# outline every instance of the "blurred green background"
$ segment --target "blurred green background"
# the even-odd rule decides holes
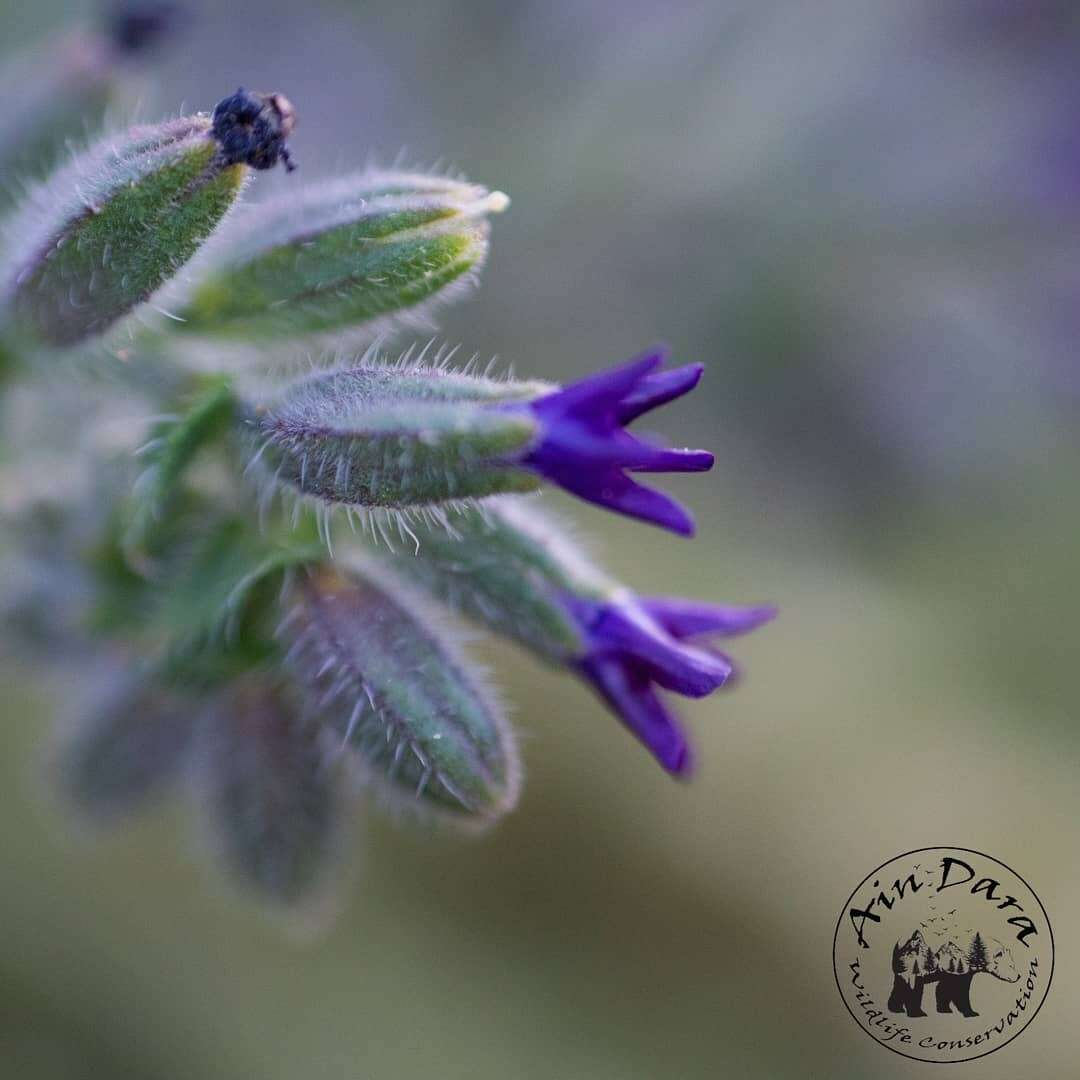
[[[667,485],[697,510],[700,537],[688,543],[550,495],[592,537],[611,568],[640,591],[782,606],[781,619],[736,647],[748,675],[736,691],[681,707],[700,745],[700,773],[690,786],[670,782],[585,690],[494,644],[478,651],[496,667],[524,739],[528,783],[519,809],[488,836],[457,840],[370,818],[357,823],[355,872],[339,919],[318,939],[295,942],[203,871],[185,813],[174,806],[112,837],[73,837],[41,798],[40,765],[54,704],[80,688],[0,660],[0,1076],[30,1080],[88,1077],[375,1078],[902,1077],[926,1068],[878,1048],[847,1016],[833,982],[830,943],[841,905],[868,870],[906,849],[948,843],[979,849],[1013,866],[1035,886],[1055,926],[1058,969],[1047,1003],[1029,1030],[997,1054],[952,1069],[962,1075],[1039,1080],[1076,1076],[1077,944],[1076,631],[1080,365],[1075,354],[1080,240],[1080,36],[1074,4],[1047,0],[915,0],[911,3],[591,0],[306,2],[192,3],[182,38],[131,79],[127,119],[211,106],[239,84],[288,93],[301,117],[292,145],[302,172],[259,177],[253,198],[376,160],[427,166],[439,160],[513,196],[511,211],[493,223],[493,254],[477,296],[446,315],[444,336],[534,375],[560,379],[618,361],[659,338],[708,369],[702,389],[659,421],[672,441],[718,451],[712,474]],[[0,1],[0,48],[10,52],[94,12],[90,6]]]

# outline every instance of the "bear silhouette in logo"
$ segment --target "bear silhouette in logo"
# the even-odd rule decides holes
[[[891,1012],[904,1013],[911,1017],[926,1017],[926,1013],[922,1008],[923,991],[927,979],[925,967],[930,951],[920,930],[916,930],[907,941],[897,943],[893,950],[892,967],[894,978],[892,991],[888,1000],[888,1007]]]
[[[985,937],[978,931],[952,931],[930,944],[922,926],[908,938],[897,942],[892,955],[893,988],[888,1001],[889,1011],[915,1017],[927,1016],[922,1007],[923,990],[928,983],[935,983],[936,1010],[940,1013],[950,1013],[953,1009],[966,1018],[978,1016],[971,1002],[971,988],[975,975],[985,973],[1006,982],[1016,982],[1019,978],[1010,952],[997,940]],[[967,941],[967,947],[962,947],[958,941]]]

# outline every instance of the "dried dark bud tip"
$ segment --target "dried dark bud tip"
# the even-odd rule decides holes
[[[251,92],[241,88],[217,104],[213,114],[212,132],[220,147],[222,157],[227,164],[244,163],[257,170],[265,170],[274,167],[280,159],[289,172],[295,168],[285,141],[295,126],[295,114],[292,104],[279,93],[266,94]]]
[[[129,56],[155,48],[165,37],[184,21],[185,11],[181,4],[164,0],[160,2],[137,2],[133,0],[119,0],[110,7],[106,19],[109,38],[118,53]]]

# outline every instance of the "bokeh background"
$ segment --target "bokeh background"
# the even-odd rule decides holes
[[[172,47],[129,75],[129,107],[145,117],[212,105],[239,84],[287,92],[301,115],[293,145],[302,173],[260,177],[253,198],[376,160],[447,165],[511,194],[479,293],[444,319],[445,336],[530,374],[563,379],[622,359],[659,338],[708,369],[701,390],[657,421],[674,441],[718,451],[713,473],[670,485],[698,511],[699,537],[689,543],[551,496],[589,533],[611,567],[642,591],[781,605],[780,620],[737,646],[748,673],[738,690],[683,707],[701,748],[694,783],[673,784],[583,689],[506,648],[486,644],[526,738],[527,788],[519,810],[488,836],[464,841],[368,819],[358,823],[355,875],[341,917],[317,940],[297,943],[206,875],[178,806],[93,844],[62,829],[39,798],[37,764],[61,681],[37,678],[0,647],[0,1076],[16,1078],[384,1078],[905,1077],[928,1067],[887,1054],[854,1026],[833,985],[830,942],[843,901],[868,870],[906,849],[947,843],[978,848],[1017,868],[1037,889],[1055,925],[1058,972],[1043,1012],[1016,1042],[954,1074],[1039,1080],[1076,1076],[1076,1012],[1080,1004],[1076,666],[1080,511],[1080,229],[1080,9],[1070,0],[706,0],[291,1],[200,2]],[[95,13],[91,5],[0,0],[0,49],[5,56]]]

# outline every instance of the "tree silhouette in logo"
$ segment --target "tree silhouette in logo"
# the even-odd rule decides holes
[[[986,948],[980,933],[976,931],[968,953],[969,969],[974,972],[982,971],[986,971],[988,967],[988,960]]]
[[[922,1007],[923,989],[929,983],[935,983],[936,1012],[949,1013],[954,1010],[966,1018],[978,1016],[971,1003],[971,987],[975,976],[983,972],[1005,982],[1016,982],[1019,978],[1010,951],[996,940],[986,938],[978,931],[952,929],[944,934],[930,934],[924,923],[908,937],[897,942],[892,953],[893,986],[888,1001],[889,1011],[915,1017],[927,1016]]]

